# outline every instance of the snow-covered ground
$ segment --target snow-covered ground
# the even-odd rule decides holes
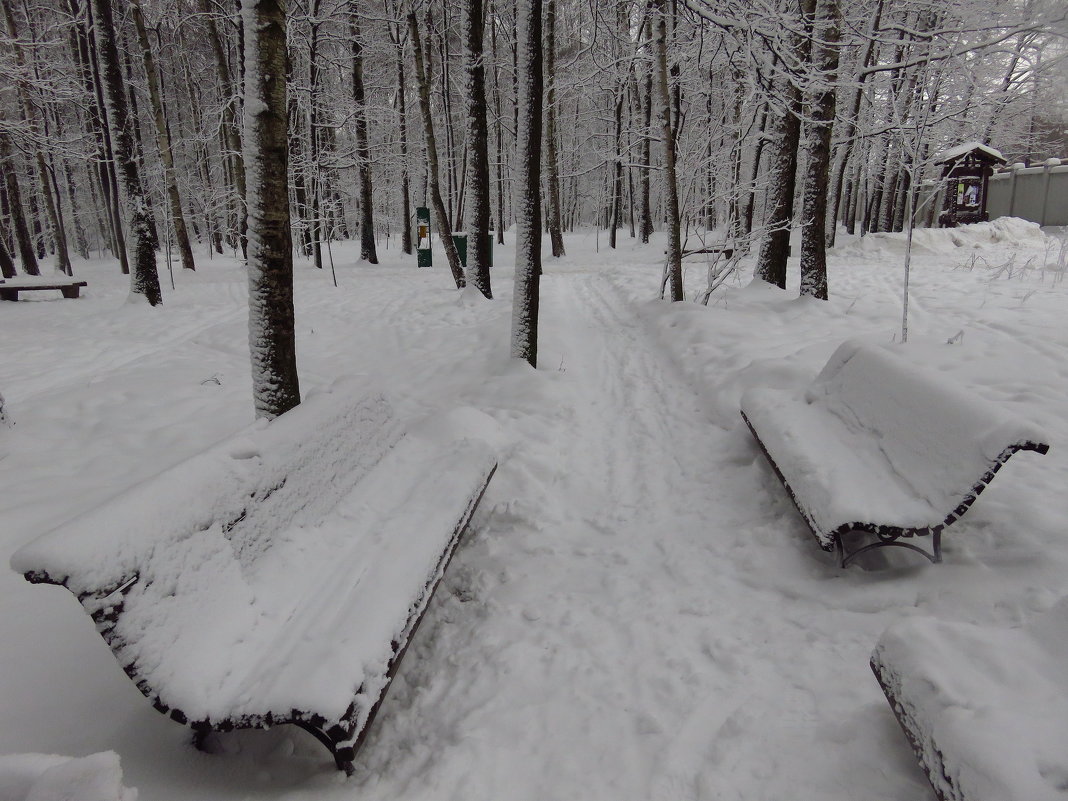
[[[738,400],[747,387],[803,387],[845,338],[891,342],[900,336],[903,239],[898,234],[842,241],[830,259],[831,302],[797,299],[797,260],[791,261],[791,291],[749,284],[747,278],[716,291],[707,307],[653,301],[660,281],[661,240],[643,247],[623,238],[619,252],[599,248],[593,232],[572,235],[564,260],[545,259],[539,371],[508,359],[512,243],[496,249],[495,301],[455,291],[444,267],[418,271],[397,249],[382,250],[382,265],[356,264],[356,248],[334,247],[339,288],[329,274],[299,263],[296,276],[298,355],[303,393],[328,386],[343,374],[400,400],[398,414],[412,421],[433,410],[471,404],[496,418],[512,442],[358,759],[357,775],[347,780],[333,769],[325,750],[293,726],[220,738],[222,753],[208,756],[189,747],[190,731],[155,712],[119,668],[88,617],[65,589],[30,585],[9,569],[0,571],[0,794],[24,794],[35,776],[71,757],[114,751],[122,759],[121,785],[112,756],[100,754],[95,776],[117,798],[121,786],[137,788],[141,799],[921,799],[929,790],[867,663],[879,634],[892,622],[915,614],[991,625],[1018,625],[1051,608],[1068,590],[1068,286],[1057,268],[1059,243],[1030,224],[1005,220],[957,231],[918,232],[911,284],[908,356],[1043,427],[1053,447],[1047,456],[1016,455],[963,520],[946,532],[945,563],[936,567],[905,551],[842,572],[820,551],[738,417]],[[196,275],[175,272],[176,291],[164,272],[165,306],[128,305],[126,280],[108,261],[76,265],[88,285],[79,301],[33,295],[0,306],[0,390],[14,426],[0,430],[0,555],[252,423],[244,279],[239,263],[201,254]],[[687,265],[687,290],[699,290],[705,266]]]

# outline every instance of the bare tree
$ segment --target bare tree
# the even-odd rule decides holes
[[[131,293],[143,295],[152,306],[163,303],[155,260],[154,239],[137,164],[137,159],[131,127],[128,123],[130,117],[115,35],[116,31],[110,0],[93,0],[96,23],[96,35],[101,57],[103,85],[107,100],[108,114],[117,159],[130,212],[129,228],[131,252]]]
[[[471,197],[468,215],[468,254],[467,275],[471,283],[487,298],[492,298],[490,271],[492,241],[490,237],[490,181],[488,151],[488,133],[483,44],[485,11],[483,0],[466,0],[464,7],[464,32],[467,81],[467,135],[470,154],[468,165],[468,191]]]
[[[253,397],[257,417],[274,418],[299,404],[300,398],[295,349],[292,242],[288,190],[288,112],[286,76],[286,21],[285,0],[243,0],[244,42],[245,51],[244,164],[248,174],[248,223],[249,335],[253,383]]]
[[[671,301],[678,302],[684,299],[682,275],[681,217],[676,169],[676,149],[675,130],[672,124],[671,99],[668,72],[667,23],[668,8],[666,0],[653,0],[652,8],[655,12],[655,26],[654,43],[657,80],[658,110],[664,153],[664,186],[666,198],[665,209],[667,221],[667,248],[665,270]]]
[[[526,0],[519,14],[518,104],[519,116],[517,135],[518,182],[515,203],[517,222],[515,273],[511,335],[511,357],[526,360],[533,367],[537,367],[541,261],[541,158],[543,93],[542,30],[542,0]]]
[[[358,0],[349,0],[349,5],[353,87],[355,144],[358,163],[360,206],[360,227],[361,259],[373,264],[378,263],[374,230],[373,194],[370,150],[368,144],[367,115],[364,83],[363,46],[360,29],[360,13]]]
[[[431,203],[435,216],[435,221],[457,289],[466,286],[466,279],[452,235],[452,230],[441,193],[438,153],[430,100],[430,86],[416,14],[412,9],[407,16],[409,33],[413,48],[420,108],[422,117],[427,158],[429,191]]]
[[[816,11],[816,22],[819,41],[814,60],[819,71],[816,77],[816,87],[810,99],[808,162],[802,209],[801,273],[800,294],[828,300],[828,285],[826,251],[826,228],[827,202],[831,162],[831,135],[835,112],[835,81],[838,64],[839,17],[840,13],[838,0],[818,0]]]
[[[171,221],[183,269],[196,270],[175,172],[171,142],[163,106],[159,75],[149,39],[140,0],[129,0],[130,11],[135,27],[148,87],[158,152],[163,168],[165,186]]]

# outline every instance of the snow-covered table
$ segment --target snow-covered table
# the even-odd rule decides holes
[[[1064,801],[1068,796],[1068,679],[1065,668],[1068,651],[1068,602],[1063,601],[1024,629],[1002,629],[924,618],[910,618],[892,625],[881,637],[871,659],[871,667],[940,801]]]
[[[339,768],[348,771],[411,638],[496,467],[498,429],[492,419],[474,409],[459,409],[426,421],[403,434],[390,406],[381,396],[353,402],[352,388],[343,384],[314,397],[269,424],[262,423],[162,473],[20,549],[11,563],[31,581],[63,585],[79,599],[128,675],[161,712],[194,728],[199,741],[212,731],[293,723],[311,732],[330,749]]]
[[[767,388],[751,389],[742,397],[741,410],[743,418],[823,550],[835,550],[843,568],[861,553],[876,547],[895,546],[913,549],[935,562],[941,561],[940,538],[942,530],[962,516],[1014,452],[1024,450],[1048,453],[1043,430],[1000,407],[947,384],[942,377],[911,364],[899,348],[848,341],[839,347],[811,385],[801,393]],[[842,536],[856,530],[876,535],[878,541],[847,553]],[[900,539],[931,534],[932,552]]]

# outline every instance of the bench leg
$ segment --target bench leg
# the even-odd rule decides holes
[[[76,285],[61,288],[61,291],[64,298],[79,298],[80,286]]]
[[[334,758],[337,768],[345,772],[348,777],[354,774],[353,760],[355,756],[354,749],[350,746],[340,747],[331,737],[328,733],[321,728],[302,721],[294,721],[294,724],[308,732],[313,736],[329,750]]]
[[[0,288],[0,300],[7,301],[18,301],[18,289],[9,289]]]
[[[942,562],[941,551],[941,531],[934,531],[932,535],[932,551],[930,552],[917,545],[897,539],[882,539],[851,551],[847,551],[840,535],[835,540],[839,568],[845,568],[857,557],[864,553],[878,548],[891,547],[905,548],[921,554],[931,562],[936,564]]]

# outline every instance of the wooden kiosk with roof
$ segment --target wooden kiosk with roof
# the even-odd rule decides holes
[[[943,209],[938,219],[943,228],[988,221],[989,217],[986,207],[988,182],[995,165],[1003,165],[1008,162],[998,150],[973,140],[957,146],[938,155],[934,162],[943,166],[942,179],[945,185]]]

